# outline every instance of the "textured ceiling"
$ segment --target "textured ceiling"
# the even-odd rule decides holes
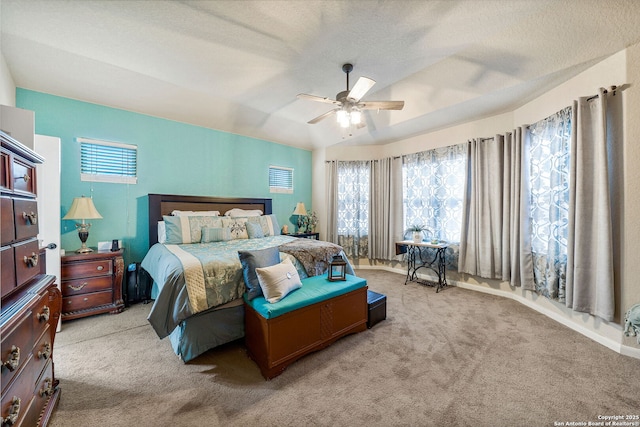
[[[1,48],[16,86],[309,149],[339,144],[383,144],[466,121],[509,111],[568,79],[606,57],[640,41],[640,0],[312,1],[46,1],[0,0]],[[312,126],[305,122],[331,109],[330,105],[295,98],[301,92],[332,98],[347,87],[341,67],[346,61],[355,64],[350,79],[352,86],[359,76],[370,77],[378,82],[362,100],[405,100],[404,111],[365,112],[367,126],[345,136],[332,117]]]

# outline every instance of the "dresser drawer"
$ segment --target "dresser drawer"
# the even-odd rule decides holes
[[[11,419],[11,424],[5,422],[1,425],[30,426],[37,426],[37,419],[33,423],[33,415],[31,410],[34,398],[33,394],[34,390],[34,384],[33,377],[22,375],[13,382],[6,392],[2,395],[1,406],[1,415],[3,420]],[[30,365],[34,361],[30,357],[25,368],[25,372],[29,372],[34,367]]]
[[[45,295],[33,306],[32,311],[32,320],[33,334],[37,339],[49,324],[52,313],[51,307],[49,307],[49,300],[47,295]]]
[[[6,152],[3,149],[0,153],[0,188],[10,189],[10,175],[9,173],[10,169],[10,155]]]
[[[50,325],[47,324],[42,334],[33,348],[32,352],[34,363],[33,375],[34,373],[33,381],[36,383],[41,372],[51,357],[53,348],[53,344],[51,341],[51,334]]]
[[[39,252],[39,247],[37,239],[33,239],[20,244],[14,245],[16,278],[17,284],[19,286],[40,273],[40,267],[38,266]]]
[[[15,238],[19,240],[36,237],[39,231],[38,224],[38,217],[37,202],[34,200],[14,199],[14,206]]]
[[[0,270],[1,282],[1,295],[3,297],[16,288],[16,284],[14,255],[14,248],[10,246],[0,248],[1,272]]]
[[[62,282],[62,290],[63,296],[70,296],[89,293],[106,290],[111,290],[112,286],[112,276],[103,276],[101,277],[73,280],[66,280]]]
[[[0,197],[0,216],[1,220],[0,229],[0,245],[4,245],[9,243],[15,240],[15,229],[13,207],[13,203],[11,199],[7,197]]]
[[[69,279],[75,279],[87,277],[92,277],[104,275],[112,275],[112,262],[109,258],[104,260],[97,260],[78,263],[73,263],[63,264],[61,267],[61,272],[62,280]]]
[[[23,426],[37,426],[37,425],[42,409],[53,394],[55,390],[54,386],[53,367],[51,361],[48,360],[45,368],[35,384],[35,390],[32,391],[34,396],[33,403],[25,415],[24,423]]]
[[[26,311],[12,330],[7,332],[3,331],[2,340],[0,346],[0,350],[2,366],[1,370],[2,394],[15,375],[19,373],[25,363],[29,358],[33,345],[33,326],[31,320],[32,311]]]
[[[63,313],[78,311],[90,308],[94,308],[99,306],[112,304],[112,290],[104,291],[86,294],[64,297],[63,300],[63,307],[62,309]]]
[[[36,176],[35,165],[16,157],[14,157],[12,162],[13,188],[13,192],[36,196]]]

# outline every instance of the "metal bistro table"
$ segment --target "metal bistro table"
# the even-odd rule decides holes
[[[405,240],[396,243],[396,254],[407,253],[407,273],[405,285],[410,281],[414,281],[423,284],[431,286],[436,286],[436,292],[439,292],[443,287],[447,286],[446,277],[446,271],[445,252],[448,246],[446,243],[433,244],[428,242],[424,242],[416,243],[411,240]],[[437,284],[435,283],[419,279],[417,273],[420,268],[428,268],[434,271],[438,276],[438,280]],[[421,249],[430,248],[435,249],[435,254],[431,256]]]

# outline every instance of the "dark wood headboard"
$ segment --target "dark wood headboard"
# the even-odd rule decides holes
[[[176,210],[195,211],[220,211],[221,215],[232,208],[249,209],[261,209],[265,215],[272,213],[272,199],[260,198],[223,198],[200,196],[168,195],[164,194],[148,194],[149,212],[149,247],[158,242],[157,223],[163,220],[163,215],[170,215],[172,211]]]

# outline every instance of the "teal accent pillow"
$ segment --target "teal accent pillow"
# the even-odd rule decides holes
[[[247,223],[259,224],[265,237],[272,236],[281,235],[280,227],[276,218],[274,214],[264,215],[257,217],[251,217],[247,218]]]
[[[218,217],[208,216],[162,216],[165,223],[166,237],[165,244],[184,244],[197,243],[201,242],[201,231],[203,227],[222,227],[222,219]]]
[[[243,269],[243,276],[246,288],[246,296],[248,300],[250,300],[263,295],[256,272],[256,268],[262,268],[272,266],[280,263],[280,257],[278,247],[273,247],[259,250],[245,251],[238,251],[239,258]]]
[[[231,229],[226,227],[202,227],[202,234],[201,243],[225,241],[231,240]]]
[[[266,237],[265,236],[262,227],[258,224],[249,222],[246,222],[246,227],[249,239],[260,238]]]

